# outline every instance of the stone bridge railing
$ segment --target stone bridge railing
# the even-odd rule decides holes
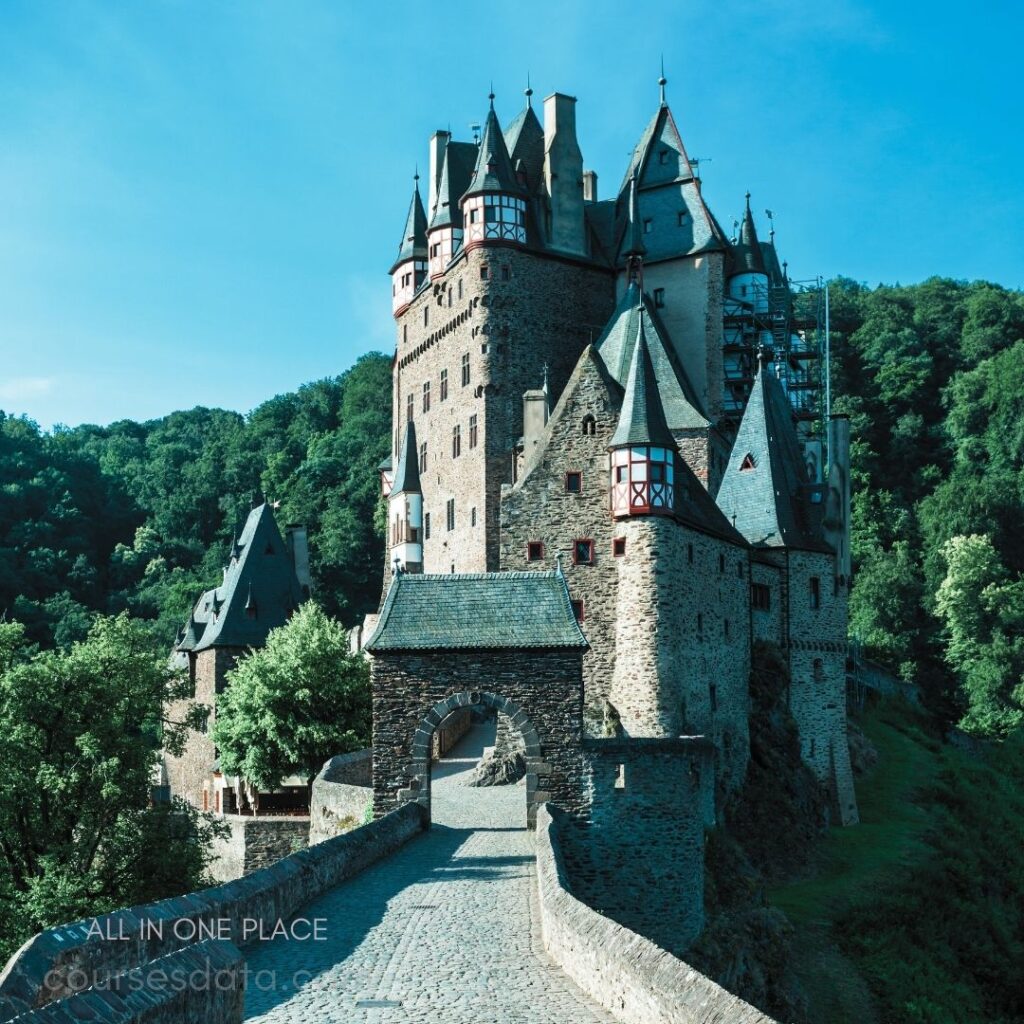
[[[539,809],[537,821],[537,867],[540,911],[544,946],[564,971],[591,997],[627,1024],[772,1024],[776,1022],[651,941],[593,910],[574,896],[568,881],[559,841],[562,813],[546,804]]]
[[[426,814],[419,805],[411,802],[366,825],[286,857],[278,863],[221,886],[47,930],[29,940],[0,973],[0,1021],[18,1020],[18,1024],[58,1024],[79,1019],[105,1024],[234,1024],[242,1019],[244,960],[239,949],[293,916],[303,905],[397,849],[426,826]],[[184,989],[173,979],[189,979]]]

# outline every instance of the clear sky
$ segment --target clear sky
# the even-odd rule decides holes
[[[503,124],[520,109],[528,71],[538,100],[555,90],[577,95],[580,145],[605,197],[622,176],[630,149],[657,105],[658,60],[664,52],[669,101],[691,156],[704,158],[705,197],[728,231],[749,187],[755,211],[774,210],[779,246],[795,277],[842,274],[867,282],[914,282],[934,274],[1024,286],[1024,131],[1019,73],[1024,14],[1019,3],[880,0],[687,0],[487,3],[203,0],[111,2],[0,0],[0,408],[33,417],[44,425],[143,419],[203,403],[247,411],[269,396],[348,368],[363,351],[393,347],[388,271],[403,226],[415,163],[425,168],[429,133],[450,125],[457,139],[484,116],[492,78]]]

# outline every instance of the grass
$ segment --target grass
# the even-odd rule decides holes
[[[828,926],[845,911],[851,900],[868,892],[895,866],[907,860],[921,846],[919,836],[928,823],[928,814],[914,800],[916,792],[933,781],[943,765],[944,755],[939,741],[925,731],[920,718],[913,708],[892,699],[863,715],[859,724],[876,747],[880,758],[869,774],[856,780],[860,825],[853,827],[833,827],[821,844],[813,877],[769,889],[769,902],[783,910],[797,926]]]

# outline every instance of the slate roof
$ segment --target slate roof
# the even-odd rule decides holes
[[[662,104],[646,127],[635,147],[618,193],[617,222],[618,256],[624,258],[628,235],[629,182],[635,172],[637,180],[639,214],[641,219],[651,219],[652,229],[644,238],[647,262],[710,251],[726,250],[729,243],[705,203],[669,106]],[[680,224],[679,213],[683,208],[687,215]]]
[[[641,319],[667,423],[671,430],[706,428],[710,422],[703,413],[695,392],[679,360],[646,296],[641,297],[639,286],[634,282],[628,288],[597,342],[596,347],[607,369],[620,385],[625,388]]]
[[[609,443],[609,447],[617,448],[633,445],[652,445],[675,450],[675,441],[667,425],[645,336],[642,316],[638,316],[637,338],[635,343],[622,406],[616,429]]]
[[[278,529],[270,505],[263,503],[250,512],[241,534],[233,545],[230,563],[225,569],[222,584],[203,593],[190,615],[183,638],[176,647],[177,652],[199,651],[213,647],[257,647],[263,644],[269,631],[284,624],[305,597],[295,573],[292,558]]]
[[[396,495],[403,492],[421,492],[421,486],[418,465],[418,457],[414,422],[410,420],[407,424],[399,454],[397,465],[391,487],[391,494]]]
[[[740,230],[739,238],[733,249],[733,274],[750,273],[767,274],[766,270],[761,245],[758,238],[750,206],[750,196],[749,191],[746,196],[746,208]]]
[[[647,252],[643,240],[642,226],[638,210],[636,177],[634,173],[630,178],[628,209],[628,223],[626,235],[624,239],[623,256],[642,256]]]
[[[819,532],[817,510],[808,499],[804,463],[793,420],[791,406],[779,381],[765,365],[756,376],[716,500],[719,507],[751,544],[762,547],[783,547],[829,551]],[[741,469],[749,455],[753,468]]]
[[[520,194],[522,190],[516,181],[504,137],[494,110],[492,97],[492,104],[488,112],[476,157],[476,162],[470,182],[462,198],[486,192],[497,192]]]
[[[456,142],[449,140],[445,148],[439,179],[435,204],[431,212],[429,230],[451,225],[456,228],[462,227],[463,221],[460,203],[461,197],[468,187],[477,155],[477,147],[475,143]]]
[[[417,177],[398,254],[390,272],[392,272],[402,263],[415,258],[426,260],[427,256],[426,221],[426,216],[419,190]]]
[[[468,574],[397,574],[391,584],[375,630],[365,646],[371,653],[405,650],[525,648],[585,648],[588,644],[573,613],[565,578],[559,570],[546,572],[511,572]]]
[[[521,160],[527,175],[527,183],[531,191],[537,191],[543,179],[544,149],[544,131],[531,105],[527,105],[509,124],[504,134],[505,141],[513,168],[517,167],[517,162]]]

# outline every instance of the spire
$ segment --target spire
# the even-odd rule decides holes
[[[527,78],[527,86],[524,92],[527,102],[527,107],[532,107],[532,99],[533,91],[530,82],[530,76],[528,71]]]
[[[662,54],[661,63],[661,73],[658,81],[660,106],[663,107],[667,106],[666,95],[666,91],[665,89],[667,82],[664,71],[664,59]]]
[[[493,105],[494,93],[490,93],[490,106],[479,145],[476,163],[469,186],[462,198],[485,192],[503,192],[517,194],[521,191],[516,181],[506,144]]]
[[[639,218],[637,187],[636,172],[635,167],[630,176],[628,210],[627,235],[626,240],[627,246],[623,254],[628,258],[633,257],[642,258],[647,251],[643,241],[643,228]]]
[[[615,448],[636,445],[651,445],[675,449],[675,442],[667,424],[649,351],[644,328],[642,310],[638,320],[638,333],[625,389],[625,394],[616,430],[608,447]]]
[[[391,491],[392,496],[400,493],[421,492],[415,429],[414,423],[411,419],[407,424],[398,458]]]
[[[424,260],[427,258],[427,241],[426,236],[427,220],[419,189],[418,169],[414,175],[414,189],[397,257],[391,271],[402,263],[416,258]]]
[[[733,274],[748,273],[766,274],[763,256],[750,206],[750,195],[749,190],[746,194],[746,207],[740,229],[739,238],[734,248],[734,259]]]

